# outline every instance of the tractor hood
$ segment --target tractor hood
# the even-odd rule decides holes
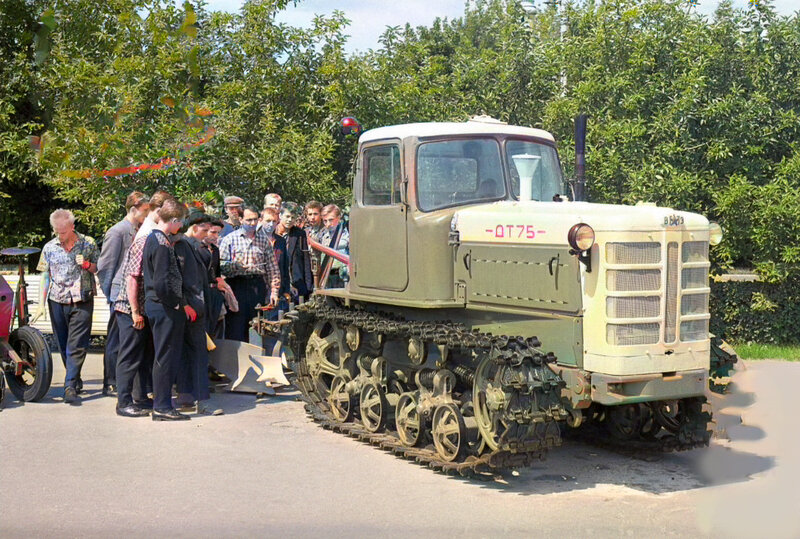
[[[571,227],[581,222],[590,225],[596,233],[620,231],[628,232],[637,231],[643,232],[669,230],[708,232],[710,222],[701,215],[648,204],[629,206],[576,202],[500,201],[495,203],[469,207],[455,212],[451,229],[458,231],[461,242],[517,243],[562,245],[567,243],[567,234]]]

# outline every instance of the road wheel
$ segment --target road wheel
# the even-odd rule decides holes
[[[24,326],[13,331],[9,338],[9,343],[25,363],[21,375],[17,376],[13,369],[6,372],[9,389],[20,400],[28,402],[41,400],[48,392],[51,384],[53,367],[51,354],[43,335],[35,328],[28,326]]]
[[[415,393],[402,393],[396,405],[395,418],[396,429],[401,442],[408,447],[414,447],[419,443],[423,436],[424,425],[418,409],[418,399]]]
[[[359,406],[362,423],[367,431],[373,433],[383,431],[386,426],[389,407],[382,389],[377,383],[368,383],[363,387],[360,397]]]
[[[466,429],[463,417],[459,410],[455,405],[449,403],[438,406],[434,412],[432,424],[432,432],[434,444],[438,455],[443,459],[449,462],[456,460],[462,455],[467,444],[467,436]]]

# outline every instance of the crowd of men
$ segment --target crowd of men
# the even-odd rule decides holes
[[[327,275],[325,286],[342,286],[347,279],[346,267],[338,264],[321,273],[319,253],[308,247],[312,241],[345,253],[349,250],[349,235],[339,207],[311,201],[303,206],[283,200],[277,193],[266,194],[262,209],[246,204],[240,196],[229,196],[224,199],[225,220],[197,203],[186,205],[161,189],[149,197],[135,190],[125,201],[126,217],[106,231],[100,250],[93,239],[77,232],[73,213],[59,208],[49,216],[56,237],[44,246],[38,266],[46,299],[40,302],[40,310],[47,308],[66,370],[63,402],[77,404],[82,390],[81,370],[89,345],[96,284],[95,274],[110,308],[104,359],[103,395],[117,395],[116,414],[126,417],[151,416],[154,421],[189,420],[187,412],[220,414],[223,410],[211,410],[202,404],[210,398],[208,340],[223,338],[247,342],[250,322],[256,315],[258,305],[268,307],[268,316],[276,320],[280,312],[308,299],[319,282],[320,273]]]

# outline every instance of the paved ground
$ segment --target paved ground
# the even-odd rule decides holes
[[[101,357],[93,353],[84,370],[88,394],[79,408],[62,404],[59,383],[64,374],[57,357],[53,390],[43,402],[21,405],[8,399],[0,417],[0,537],[62,536],[183,537],[276,535],[295,536],[490,536],[651,536],[800,537],[799,464],[796,451],[800,426],[792,400],[800,381],[800,363],[753,362],[736,375],[737,391],[717,404],[720,432],[731,440],[717,439],[709,449],[664,456],[653,462],[637,460],[571,441],[551,454],[547,461],[501,481],[478,481],[443,476],[348,438],[321,429],[309,422],[290,392],[268,401],[256,401],[253,396],[220,394],[212,398],[227,414],[174,424],[116,417],[113,399],[100,396]]]

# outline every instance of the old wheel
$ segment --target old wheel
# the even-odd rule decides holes
[[[640,436],[645,439],[650,440],[655,439],[661,430],[661,426],[655,417],[652,408],[646,404],[640,402],[639,406],[642,416],[640,432]]]
[[[479,432],[487,448],[492,451],[496,450],[500,447],[502,434],[507,431],[508,426],[502,413],[503,403],[505,396],[500,381],[502,374],[501,369],[488,358],[485,358],[476,370],[473,395],[473,408]]]
[[[333,380],[338,376],[344,376],[351,380],[354,371],[350,358],[351,354],[347,347],[345,340],[345,332],[337,323],[326,321],[318,321],[309,337],[301,367],[311,376],[314,386],[314,390],[319,393],[320,398],[324,399],[328,396],[331,390]]]
[[[653,414],[657,422],[668,431],[672,433],[677,433],[680,428],[684,414],[683,414],[679,400],[666,400],[651,403]]]
[[[463,417],[458,408],[453,404],[444,404],[437,407],[433,414],[432,429],[433,439],[438,455],[445,460],[449,462],[456,460],[462,455],[467,444],[467,435]]]
[[[403,444],[408,447],[416,446],[420,441],[422,437],[422,420],[418,410],[417,398],[414,393],[403,393],[397,403],[395,413],[395,422],[398,436]]]
[[[634,439],[638,437],[643,425],[643,418],[641,410],[638,404],[629,404],[609,407],[605,423],[609,434],[615,438],[624,441]]]
[[[388,409],[388,405],[383,391],[379,385],[375,383],[368,383],[363,388],[360,395],[359,408],[362,423],[367,431],[375,433],[383,430],[386,424]]]
[[[22,374],[18,375],[12,370],[6,372],[7,379],[9,388],[16,398],[25,401],[39,401],[46,395],[49,390],[52,378],[52,358],[48,346],[41,333],[35,328],[28,326],[24,326],[13,331],[9,337],[9,343],[20,357],[23,362]]]
[[[355,406],[355,397],[350,394],[346,386],[349,380],[349,377],[339,375],[334,378],[331,384],[328,400],[330,407],[331,414],[336,421],[342,423],[352,420]]]

